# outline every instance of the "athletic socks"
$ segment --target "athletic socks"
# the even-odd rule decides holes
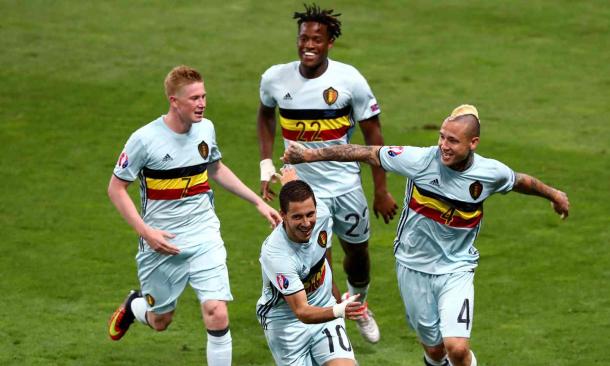
[[[356,300],[364,304],[366,300],[368,294],[369,284],[363,287],[358,287],[354,286],[348,281],[347,280],[347,285],[349,294],[351,295],[360,294],[359,298]]]
[[[131,301],[131,311],[132,311],[137,321],[145,325],[149,325],[149,324],[146,318],[147,306],[146,300],[142,297],[138,297]]]
[[[222,330],[207,330],[207,345],[206,349],[207,361],[208,366],[230,366],[232,359],[232,340],[229,328]]]
[[[445,355],[441,361],[436,361],[431,358],[424,352],[424,364],[427,366],[450,366],[449,360],[448,359],[446,355]]]
[[[471,366],[477,366],[477,361],[475,356],[473,352],[472,351],[471,349],[470,351],[472,359],[471,362]]]

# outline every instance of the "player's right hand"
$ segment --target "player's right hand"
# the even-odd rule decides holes
[[[570,206],[567,194],[564,192],[557,190],[556,194],[552,202],[552,206],[556,213],[560,215],[561,219],[564,219],[568,217],[569,210],[569,206]]]
[[[305,162],[304,155],[306,148],[305,146],[297,142],[291,141],[288,146],[285,150],[283,155],[281,159],[284,163],[289,164],[296,164]]]
[[[170,255],[175,255],[180,253],[179,248],[169,243],[167,239],[172,239],[176,235],[162,230],[152,229],[154,228],[148,228],[148,229],[143,237],[151,248],[156,252],[161,254]]]
[[[271,201],[276,195],[274,191],[270,187],[270,183],[277,183],[276,170],[271,159],[265,159],[260,162],[260,172],[261,188],[260,193],[262,198],[266,201]]]

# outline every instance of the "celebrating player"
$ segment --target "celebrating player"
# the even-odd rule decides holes
[[[417,334],[424,348],[424,364],[434,366],[443,365],[464,366],[477,364],[469,344],[473,316],[474,296],[473,278],[479,255],[473,243],[480,229],[483,212],[483,201],[492,194],[512,191],[544,197],[552,202],[553,209],[564,218],[568,216],[569,204],[567,195],[524,173],[516,173],[501,162],[483,157],[474,152],[479,142],[480,122],[476,107],[462,104],[442,124],[437,146],[423,148],[406,146],[369,146],[347,145],[308,150],[293,142],[284,154],[284,161],[294,163],[325,161],[361,161],[408,177],[405,205],[399,221],[394,248],[399,289],[405,306],[408,322]]]
[[[332,293],[332,272],[326,259],[326,247],[331,238],[332,222],[328,209],[322,201],[317,202],[311,187],[305,182],[296,179],[293,169],[284,172],[284,179],[288,176],[292,176],[280,191],[280,211],[283,221],[264,242],[261,251],[260,261],[262,269],[263,285],[262,295],[257,304],[257,316],[264,330],[267,341],[276,363],[280,365],[309,365],[314,364],[330,366],[354,365],[354,353],[346,332],[344,318],[359,319],[364,311],[360,302],[354,301],[358,294],[337,305]]]
[[[257,118],[261,160],[261,190],[264,200],[270,200],[275,196],[269,185],[275,172],[272,156],[276,122],[275,109],[279,109],[281,130],[286,146],[291,141],[298,141],[312,148],[348,143],[357,123],[362,129],[365,141],[370,145],[383,145],[379,118],[380,108],[366,80],[354,67],[329,59],[328,53],[341,33],[341,23],[333,10],[322,10],[314,4],[305,8],[305,12],[293,14],[298,26],[297,46],[299,61],[272,66],[262,76],[260,88],[260,105]],[[349,295],[359,294],[365,308],[370,280],[370,262],[368,250],[369,230],[369,212],[359,176],[360,169],[358,163],[340,164],[333,161],[297,166],[298,176],[312,187],[318,200],[324,201],[330,210],[334,223],[333,230],[337,235],[345,253],[343,265],[347,278]],[[372,167],[375,190],[373,207],[376,216],[381,215],[387,224],[396,213],[397,205],[387,190],[385,172],[380,167]],[[367,310],[364,317],[357,322],[359,331],[367,341],[375,343],[380,339],[379,330],[371,312]],[[339,300],[339,291],[335,287],[334,296]],[[332,263],[330,250],[327,258]]]
[[[226,251],[220,233],[220,223],[214,211],[213,194],[208,181],[208,177],[232,193],[256,206],[257,210],[274,226],[281,220],[279,214],[243,184],[233,172],[222,163],[212,122],[203,118],[206,105],[206,93],[201,75],[195,70],[185,65],[172,69],[165,79],[165,90],[169,103],[169,112],[134,132],[128,140],[115,168],[108,189],[109,198],[122,216],[140,236],[139,251],[136,257],[141,291],[132,290],[124,302],[110,318],[108,331],[112,340],[120,340],[135,319],[158,331],[164,331],[171,322],[178,298],[188,283],[196,291],[207,331],[207,365],[231,365],[232,343],[226,302],[232,300],[226,264]],[[140,178],[141,217],[126,189],[136,178]]]

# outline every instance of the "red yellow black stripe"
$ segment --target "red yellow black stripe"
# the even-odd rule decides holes
[[[338,139],[344,136],[351,126],[350,116],[351,110],[350,106],[340,109],[318,110],[296,110],[280,109],[280,122],[282,129],[282,134],[285,139],[296,141],[322,141]]]
[[[207,163],[194,166],[165,170],[153,170],[145,168],[143,172],[146,185],[146,191],[147,199],[154,200],[173,200],[196,195],[204,193],[210,190],[207,171]]]
[[[480,222],[483,216],[482,205],[452,200],[414,186],[409,204],[409,208],[418,213],[437,222],[453,227],[468,228],[476,227]]]

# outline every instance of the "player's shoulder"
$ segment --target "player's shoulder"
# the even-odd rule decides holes
[[[146,141],[146,140],[156,136],[163,127],[163,117],[161,116],[156,119],[140,127],[132,133],[131,138],[137,140],[142,141]]]
[[[299,61],[293,61],[288,63],[278,64],[271,66],[262,74],[262,78],[272,80],[276,79],[280,79],[287,74],[293,73],[298,70]]]
[[[334,73],[338,74],[343,75],[348,79],[355,77],[363,77],[358,69],[352,65],[338,61],[330,59],[328,59],[329,63],[329,69]]]
[[[496,179],[512,174],[512,169],[502,162],[498,160],[491,158],[487,158],[475,153],[475,168],[479,174],[486,176],[490,178]]]

